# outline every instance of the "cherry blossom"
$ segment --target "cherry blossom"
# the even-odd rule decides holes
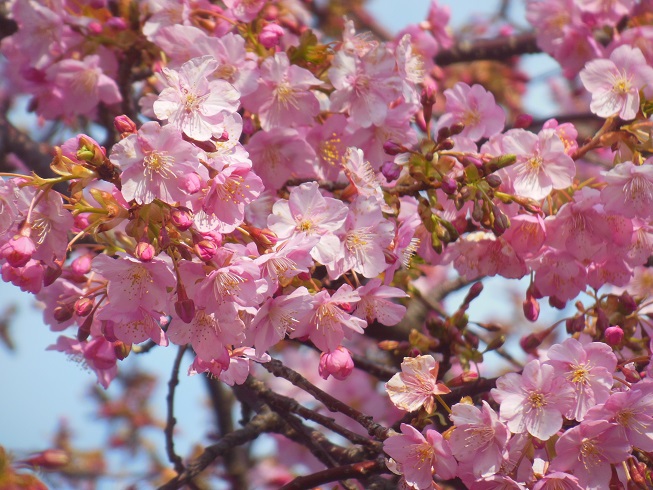
[[[386,384],[386,390],[393,404],[400,409],[411,412],[419,409],[423,406],[427,412],[432,412],[434,405],[434,396],[450,393],[450,389],[443,384],[437,382],[439,363],[430,355],[422,355],[412,358],[405,357],[401,365],[402,372],[394,375]]]

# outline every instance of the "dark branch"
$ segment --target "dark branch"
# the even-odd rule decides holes
[[[515,56],[527,54],[540,53],[541,49],[537,46],[535,34],[531,32],[509,36],[503,36],[491,39],[484,39],[472,42],[470,41],[462,41],[449,50],[442,51],[436,55],[435,60],[436,65],[441,66],[447,66],[455,63],[476,61],[481,60],[492,60],[503,61]]]
[[[187,347],[186,345],[179,346],[179,348],[173,364],[172,374],[168,383],[168,393],[166,398],[167,404],[167,418],[165,430],[164,429],[166,444],[166,451],[170,462],[174,465],[175,471],[180,474],[184,471],[184,466],[181,457],[175,453],[174,444],[174,427],[176,423],[176,419],[174,416],[174,398],[176,387],[179,382],[179,371],[182,358]]]
[[[31,170],[42,177],[48,177],[54,175],[50,168],[53,157],[52,148],[47,144],[34,141],[26,134],[17,128],[7,119],[6,115],[3,111],[0,115],[0,172],[15,172],[16,168],[9,163],[8,156],[11,152],[15,155]]]
[[[388,472],[384,459],[378,459],[376,460],[369,460],[328,469],[305,476],[299,477],[282,487],[281,490],[305,490],[315,488],[323,484],[350,478],[366,478],[372,475],[385,473]]]

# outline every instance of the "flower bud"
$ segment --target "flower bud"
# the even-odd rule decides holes
[[[172,209],[170,216],[171,221],[176,228],[182,232],[188,230],[193,224],[193,218],[192,211],[186,207],[180,206]]]
[[[457,192],[458,188],[458,184],[456,180],[449,176],[443,176],[441,183],[441,187],[442,191],[446,194],[451,195]]]
[[[65,322],[71,319],[75,311],[71,305],[66,304],[64,305],[60,305],[54,308],[53,313],[53,317],[60,323]]]
[[[619,298],[620,302],[620,306],[624,313],[627,315],[631,314],[636,311],[638,306],[636,302],[632,296],[626,291],[624,291]]]
[[[216,255],[218,247],[214,241],[206,239],[203,239],[195,244],[194,249],[197,254],[202,261],[208,261],[212,259]]]
[[[548,301],[550,306],[560,310],[564,309],[566,305],[566,301],[561,300],[558,298],[554,296],[550,296]]]
[[[67,465],[70,461],[70,455],[64,449],[47,449],[22,460],[16,462],[39,469],[53,470],[57,470]]]
[[[112,17],[105,22],[105,26],[111,29],[118,31],[125,31],[128,27],[127,22],[121,17]]]
[[[380,170],[383,176],[390,182],[397,180],[400,177],[402,168],[400,166],[391,161],[385,161],[382,165]]]
[[[477,380],[479,376],[478,373],[471,371],[464,371],[464,372],[455,377],[447,382],[447,386],[450,388],[457,387],[461,386],[467,383],[473,382]]]
[[[188,324],[192,322],[195,317],[196,312],[194,302],[192,299],[187,298],[185,299],[181,299],[175,302],[174,307],[175,307],[175,311],[179,317],[183,322]]]
[[[484,287],[482,282],[476,281],[470,288],[463,302],[466,305],[468,305],[475,299],[480,295]]]
[[[115,355],[118,360],[123,360],[128,357],[131,350],[131,344],[127,344],[121,341],[113,341],[112,344]]]
[[[74,310],[77,315],[81,317],[84,317],[90,314],[93,309],[94,303],[92,299],[84,297],[82,297],[75,302],[74,306]]]
[[[263,27],[263,28],[259,34],[259,42],[267,49],[269,49],[279,45],[281,39],[284,35],[284,30],[279,25],[274,23],[270,23]]]
[[[407,149],[401,145],[389,140],[383,143],[383,148],[384,152],[389,155],[394,156],[407,151]]]
[[[621,327],[617,326],[611,326],[606,329],[604,335],[606,343],[611,346],[617,346],[622,342],[624,337],[624,333]]]
[[[155,256],[156,252],[153,246],[149,243],[145,241],[139,241],[135,249],[134,253],[137,258],[143,262],[147,262],[151,261],[154,256]]]
[[[137,134],[137,127],[135,123],[128,116],[124,115],[119,115],[114,118],[114,126],[123,138],[131,134]]]
[[[531,125],[533,121],[533,116],[528,114],[519,114],[516,118],[513,127],[515,129],[525,129],[531,126]]]
[[[641,381],[641,376],[637,370],[635,365],[633,362],[618,367],[620,371],[624,374],[626,381],[630,383],[635,383]]]
[[[71,269],[73,273],[77,276],[83,276],[89,272],[90,272],[91,268],[92,257],[88,254],[84,254],[74,259],[71,264]]]
[[[102,29],[102,24],[96,21],[92,21],[87,24],[87,28],[88,28],[90,34],[94,35],[98,35],[102,33],[103,27]]]
[[[79,328],[77,334],[77,339],[81,342],[87,340],[90,335],[91,331],[91,327],[94,319],[94,315],[88,315],[82,324]],[[108,323],[113,323],[112,321]]]
[[[53,266],[48,265],[45,269],[43,280],[43,287],[47,287],[53,284],[56,280],[56,279],[60,277],[62,273],[62,267],[57,263]]]
[[[566,321],[566,328],[568,333],[571,334],[582,332],[585,328],[586,324],[585,315],[578,315],[578,316],[571,318]]]
[[[498,174],[493,173],[486,176],[485,179],[489,186],[493,188],[497,188],[501,185],[502,181]]]
[[[531,296],[527,296],[523,303],[523,310],[525,318],[532,322],[537,321],[540,311],[540,307],[539,303],[535,298]]]
[[[453,136],[460,134],[465,128],[465,124],[461,122],[457,122],[452,125],[450,129],[451,130],[450,134]]]
[[[319,366],[319,373],[322,378],[326,380],[330,375],[339,380],[344,380],[351,374],[354,368],[354,363],[348,350],[342,346],[338,346],[335,350],[330,352],[321,354]]]
[[[454,148],[455,144],[453,140],[449,138],[447,138],[438,144],[437,149],[440,150],[450,150]]]
[[[9,265],[16,268],[21,267],[27,264],[36,250],[34,243],[28,236],[16,236],[0,247],[0,257],[6,259]]]

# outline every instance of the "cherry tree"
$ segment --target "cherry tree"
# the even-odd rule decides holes
[[[359,2],[280,0],[15,0],[4,3],[0,18],[2,86],[0,124],[0,259],[2,279],[33,295],[44,305],[43,322],[60,336],[50,348],[76,359],[95,373],[97,410],[115,432],[103,448],[79,450],[63,427],[37,453],[22,456],[0,446],[0,488],[92,487],[118,477],[122,486],[255,489],[555,489],[650,488],[653,484],[653,376],[651,322],[653,227],[653,1],[525,0],[527,26],[511,17],[511,1],[502,1],[497,14],[452,32],[448,9],[433,0],[425,20],[391,36]],[[175,397],[185,374],[203,377],[215,422],[194,452],[182,455],[175,446]],[[546,53],[559,64],[561,75],[550,75],[552,118],[537,120],[524,109],[528,77],[519,62],[532,53]],[[509,321],[484,321],[471,314],[492,275],[520,282],[491,282],[515,290],[517,309]],[[23,133],[9,119],[19,97],[24,97],[46,131]],[[138,372],[129,360],[162,349],[175,350],[174,362],[155,373]],[[148,476],[112,473],[110,453],[143,455]],[[166,376],[168,389],[163,422],[148,405],[157,378]],[[557,321],[546,324],[538,318],[543,301],[559,311]],[[165,435],[165,448],[153,449],[146,430],[155,427]],[[121,387],[118,396],[103,392],[109,385]]]

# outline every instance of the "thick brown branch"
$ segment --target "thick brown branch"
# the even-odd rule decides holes
[[[491,39],[485,39],[474,41],[462,41],[449,50],[442,51],[435,56],[435,63],[440,66],[445,66],[461,62],[468,62],[480,60],[494,60],[503,61],[515,56],[537,53],[542,51],[537,45],[534,33],[530,32],[529,33],[519,34],[511,36],[502,36]]]
[[[15,154],[30,169],[40,176],[45,177],[53,176],[50,166],[53,156],[52,148],[47,144],[34,141],[26,134],[14,126],[7,118],[4,112],[0,114],[0,172],[13,172],[17,169],[10,164],[7,157],[11,153]]]
[[[378,459],[376,460],[369,460],[328,469],[308,475],[296,478],[291,482],[281,487],[281,490],[305,490],[315,488],[322,484],[352,478],[361,479],[377,474],[388,473],[384,459]]]

